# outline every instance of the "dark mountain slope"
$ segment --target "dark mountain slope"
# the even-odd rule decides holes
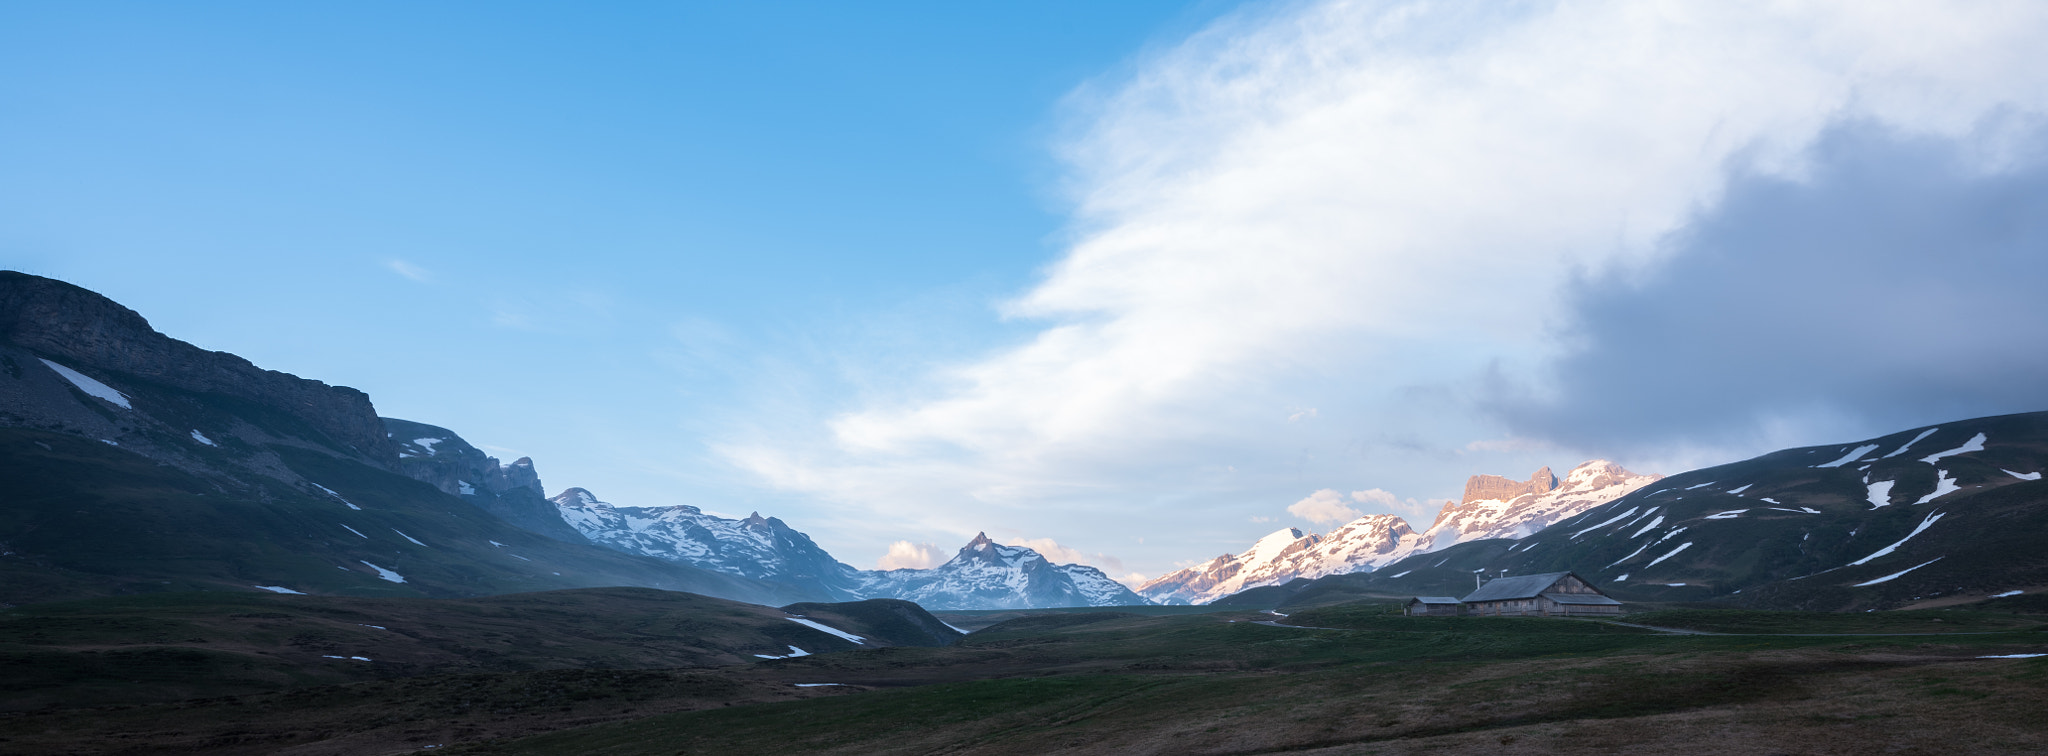
[[[1754,607],[1835,610],[1898,608],[1937,599],[1954,602],[2048,589],[2048,442],[2048,413],[2028,413],[1952,422],[1847,444],[1791,449],[1671,477],[1518,541],[1475,542],[1397,562],[1369,575],[1359,587],[1385,595],[1465,595],[1476,572],[1491,575],[1573,570],[1624,601],[1718,601]]]
[[[69,284],[12,273],[0,274],[0,479],[7,486],[0,513],[0,602],[18,603],[131,592],[205,588],[247,590],[260,586],[310,593],[453,596],[605,585],[657,587],[776,604],[827,596],[789,587],[539,536],[402,473],[400,452],[362,393],[256,368],[237,357],[199,349],[156,333],[134,312]]]
[[[449,429],[393,418],[381,419],[398,451],[398,467],[403,473],[480,508],[513,525],[564,542],[582,544],[590,541],[564,520],[554,503],[548,500],[531,458],[522,457],[507,465],[481,451]]]

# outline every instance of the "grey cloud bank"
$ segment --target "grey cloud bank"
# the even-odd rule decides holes
[[[1962,140],[1915,136],[1866,122],[1839,123],[1815,142],[1804,179],[1737,171],[1720,202],[1667,239],[1669,259],[1655,265],[1582,276],[1571,289],[1571,322],[1562,335],[1573,346],[1541,388],[1496,374],[1486,403],[1519,432],[1585,448],[1666,448],[1713,445],[1746,450],[1781,443],[1816,443],[1961,418],[2048,409],[2048,122],[2003,115]]]

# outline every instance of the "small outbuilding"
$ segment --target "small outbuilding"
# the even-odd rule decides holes
[[[1405,606],[1404,614],[1411,616],[1457,616],[1460,612],[1461,604],[1458,599],[1450,597],[1439,597],[1423,596],[1414,598]]]
[[[1620,614],[1621,603],[1607,596],[1589,583],[1570,571],[1500,578],[1489,582],[1461,600],[1469,614],[1484,616],[1612,616]]]

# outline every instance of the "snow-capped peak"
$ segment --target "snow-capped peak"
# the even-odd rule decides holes
[[[1334,574],[1369,571],[1411,555],[1438,550],[1461,542],[1492,538],[1519,538],[1633,491],[1662,477],[1635,474],[1610,461],[1595,459],[1579,465],[1560,480],[1547,467],[1537,470],[1526,482],[1492,475],[1475,475],[1466,483],[1464,500],[1445,504],[1427,530],[1418,533],[1402,518],[1389,514],[1372,514],[1355,519],[1320,537],[1291,528],[1268,534],[1243,553],[1221,556],[1140,585],[1139,593],[1160,602],[1203,603],[1248,588]]]

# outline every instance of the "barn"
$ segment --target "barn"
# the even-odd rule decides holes
[[[1495,579],[1462,599],[1470,614],[1484,616],[1612,616],[1620,614],[1621,603],[1605,595],[1572,572],[1556,572]]]
[[[1424,596],[1412,598],[1405,607],[1404,613],[1409,616],[1455,616],[1459,614],[1461,605],[1458,599],[1450,597],[1441,597]]]

